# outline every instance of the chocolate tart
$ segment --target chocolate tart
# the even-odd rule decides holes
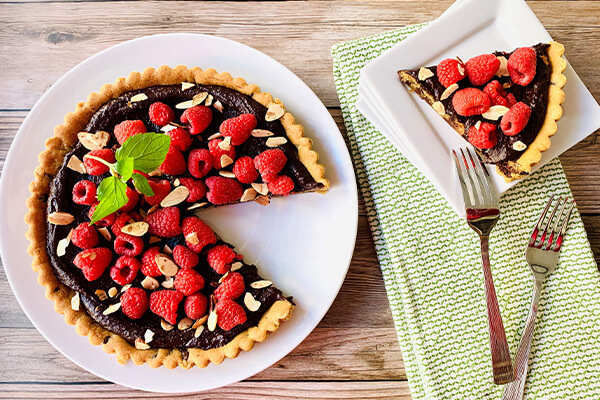
[[[89,282],[72,262],[80,251],[69,239],[73,228],[79,224],[89,223],[89,206],[75,204],[70,197],[75,182],[86,179],[97,185],[104,176],[89,176],[81,164],[74,166],[73,160],[81,160],[88,150],[78,139],[78,133],[103,131],[111,133],[106,148],[117,148],[118,144],[112,132],[116,125],[125,120],[142,119],[149,131],[161,129],[148,118],[148,109],[153,102],[161,101],[177,109],[179,104],[208,93],[202,104],[213,107],[214,119],[205,132],[217,129],[222,121],[244,114],[254,114],[258,129],[271,132],[270,137],[285,138],[274,145],[266,145],[267,137],[253,136],[238,148],[240,156],[254,157],[267,149],[277,147],[288,157],[282,172],[291,178],[294,184],[292,193],[326,192],[330,185],[310,139],[304,137],[302,128],[290,113],[283,111],[283,103],[243,79],[209,69],[164,66],[157,69],[148,68],[141,73],[135,72],[89,95],[87,101],[78,104],[75,112],[65,115],[64,124],[57,127],[39,157],[40,165],[36,168],[27,203],[29,210],[25,218],[29,228],[26,234],[31,243],[27,251],[33,256],[32,268],[38,273],[38,282],[45,287],[47,297],[55,303],[55,309],[94,345],[101,345],[107,353],[115,354],[121,364],[131,359],[135,364],[147,363],[153,367],[181,368],[204,367],[211,363],[219,364],[226,358],[235,358],[241,350],[249,351],[256,342],[261,342],[291,316],[295,304],[270,282],[262,279],[256,266],[247,264],[240,255],[231,264],[244,279],[244,294],[233,300],[245,309],[247,320],[226,331],[216,324],[216,313],[212,322],[214,291],[230,271],[220,274],[209,266],[207,251],[218,245],[229,245],[220,238],[198,252],[200,261],[194,269],[204,276],[205,284],[201,292],[212,301],[209,311],[196,321],[187,321],[180,302],[176,321],[183,326],[173,326],[149,310],[139,319],[130,319],[116,306],[122,293],[131,287],[142,287],[149,292],[173,288],[173,281],[167,275],[154,277],[160,287],[149,289],[143,281],[145,277],[141,272],[127,285],[116,284],[111,278],[108,267],[100,277]],[[189,245],[189,238],[182,234],[168,238],[148,234],[143,237],[144,249],[158,245],[166,255],[178,245]],[[181,203],[173,206],[180,209],[181,218],[200,216],[199,209],[215,206],[204,200],[204,204]],[[65,212],[74,218],[68,224],[51,222],[49,216],[54,212]],[[115,237],[107,228],[108,236],[99,235],[99,247],[113,248]],[[206,148],[209,139],[205,133],[195,136],[192,148]],[[267,205],[273,193],[255,193],[257,203]],[[180,185],[178,176],[160,176],[174,187]],[[280,112],[279,118],[267,121],[264,117],[273,109]],[[140,214],[144,220],[150,204],[140,201]],[[236,203],[254,199],[242,198],[228,203]],[[245,299],[249,293],[252,299],[249,306]],[[210,176],[219,175],[219,171],[211,171]]]
[[[493,79],[498,80],[507,93],[513,94],[517,102],[524,102],[531,110],[531,115],[527,124],[523,130],[514,136],[504,135],[500,128],[500,118],[496,120],[489,120],[480,115],[464,116],[458,114],[453,106],[453,95],[462,89],[474,87],[482,90],[483,86],[474,86],[467,77],[457,82],[458,87],[449,95],[443,96],[446,89],[439,81],[437,75],[437,65],[416,69],[399,70],[398,75],[401,81],[430,105],[466,140],[469,129],[479,123],[484,122],[496,125],[498,133],[496,146],[488,149],[476,149],[484,162],[496,165],[496,171],[508,182],[525,177],[531,172],[531,168],[541,160],[541,153],[547,150],[551,144],[550,138],[557,132],[557,122],[562,116],[562,104],[565,97],[562,89],[567,80],[563,74],[567,63],[562,57],[565,48],[560,43],[552,42],[546,44],[541,43],[531,47],[536,51],[536,74],[532,81],[523,87],[513,83],[508,73],[496,73]],[[492,54],[507,61],[513,52],[496,51]],[[425,74],[419,75],[419,71],[425,71]]]

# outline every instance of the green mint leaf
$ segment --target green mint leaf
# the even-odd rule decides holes
[[[171,139],[168,135],[152,132],[140,134],[128,138],[116,152],[115,156],[117,160],[123,160],[129,157],[134,158],[134,169],[148,173],[158,169],[164,160],[169,149]]]
[[[96,208],[92,217],[91,224],[92,224],[116,211],[126,204],[128,199],[126,195],[126,191],[127,185],[114,176],[110,176],[103,180],[98,187],[97,195],[98,197],[99,203]]]
[[[134,173],[133,172],[132,177],[134,184],[138,191],[147,196],[152,196],[155,194],[154,193],[146,177],[138,173]]]
[[[121,177],[122,182],[126,183],[131,177],[133,172],[134,163],[134,159],[132,157],[128,157],[117,161],[115,165],[115,170]]]

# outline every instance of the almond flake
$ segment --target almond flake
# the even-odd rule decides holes
[[[97,131],[96,133],[92,133],[83,131],[78,133],[78,138],[80,142],[86,149],[91,150],[96,150],[101,149],[105,147],[109,141],[111,136],[108,132],[104,131]]]
[[[268,193],[268,185],[264,183],[252,183],[251,185],[259,194],[263,195],[267,195]]]
[[[175,276],[179,268],[170,257],[162,253],[158,253],[155,257],[155,261],[161,273],[167,277]]]
[[[142,287],[148,290],[153,290],[158,289],[159,285],[158,281],[154,278],[147,275],[141,283]]]
[[[252,295],[250,292],[246,292],[245,296],[244,297],[244,303],[246,307],[247,307],[249,311],[253,312],[257,311],[260,307],[261,306],[261,302],[256,300]]]
[[[270,200],[268,196],[262,195],[260,196],[258,196],[253,200],[257,203],[263,206],[267,206],[270,202]]]
[[[266,114],[265,119],[268,122],[274,121],[280,118],[284,115],[284,110],[280,105],[276,104],[272,104],[268,109]]]
[[[173,206],[181,203],[185,201],[189,195],[189,189],[185,186],[179,186],[173,190],[161,201],[160,205],[164,208]]]
[[[111,237],[110,231],[109,231],[107,227],[100,227],[96,230],[107,240],[110,241]]]
[[[58,225],[68,225],[74,221],[74,216],[68,213],[64,212],[52,212],[52,213],[48,215],[47,219],[51,224]]]
[[[201,335],[204,330],[204,326],[202,325],[197,328],[196,329],[195,334],[194,332],[194,337],[197,338]]]
[[[440,100],[444,100],[450,97],[459,87],[457,83],[454,83],[445,89],[440,98]]]
[[[181,182],[180,182],[179,178],[176,178],[173,183],[173,186],[177,187],[180,186]]]
[[[227,271],[218,281],[219,284],[223,282],[229,275],[230,271]]]
[[[87,173],[84,163],[75,155],[72,155],[69,160],[67,164],[67,167],[72,170],[79,173],[83,174]]]
[[[208,329],[212,332],[215,330],[217,323],[217,315],[215,311],[212,311],[209,315],[207,325]]]
[[[220,159],[221,167],[224,168],[229,165],[233,164],[233,162],[234,162],[232,158],[225,154],[223,154]]]
[[[496,58],[500,61],[500,65],[495,75],[500,76],[498,77],[505,76],[509,76],[509,73],[507,67],[507,59],[503,56],[497,56]]]
[[[222,137],[222,134],[219,132],[216,133],[212,135],[207,138],[208,141],[216,139]]]
[[[150,348],[150,346],[141,338],[137,338],[135,341],[135,345],[136,349],[143,350],[151,349]]]
[[[95,260],[97,256],[98,255],[94,252],[90,253],[86,253],[82,255],[79,256],[82,258],[87,258],[91,261]]]
[[[501,105],[494,105],[496,106],[491,106],[486,112],[482,114],[482,118],[483,117],[489,120],[497,120],[501,117],[507,112],[510,110],[506,107]]]
[[[147,329],[144,335],[144,339],[145,343],[150,343],[153,339],[154,333],[152,330],[148,329]]]
[[[174,129],[176,129],[176,126],[170,125],[172,124],[168,124],[160,128],[161,131],[165,133],[167,133]]]
[[[461,59],[457,57],[459,64],[457,65],[459,74],[463,76],[465,75],[465,70],[463,66],[462,60],[459,60]]]
[[[200,203],[196,203],[191,206],[187,208],[187,210],[191,210],[195,209],[200,208],[208,204],[207,202],[204,202]]]
[[[219,171],[219,175],[223,177],[233,179],[235,178],[235,174],[233,172],[227,171]]]
[[[244,202],[251,201],[255,199],[258,193],[257,192],[254,188],[247,188],[243,193],[242,197],[240,198],[240,202]]]
[[[57,244],[57,248],[56,253],[57,251],[57,256],[60,257],[64,256],[66,254],[66,250],[70,242],[70,238],[72,230],[71,231],[68,236],[60,240]]]
[[[254,129],[251,134],[254,137],[267,137],[274,136],[274,133],[268,130],[258,129]]]
[[[174,327],[172,325],[161,319],[161,326],[163,330],[167,331],[171,331]]]
[[[273,148],[276,147],[280,146],[286,143],[287,143],[287,139],[284,137],[271,137],[267,139],[266,143],[267,147]]]
[[[233,272],[238,270],[242,268],[243,267],[243,263],[239,262],[236,262],[232,264],[230,271]]]
[[[132,285],[131,284],[128,284],[124,285],[121,289],[121,293],[123,293],[129,289],[129,287],[130,289]]]
[[[147,233],[149,228],[149,224],[147,222],[141,221],[139,222],[135,222],[125,225],[121,230],[121,232],[135,237],[141,237]]]
[[[170,255],[174,252],[173,251],[166,243],[163,248],[163,252],[166,254]]]
[[[223,112],[223,106],[221,102],[217,100],[213,103],[213,107],[221,113]]]
[[[213,96],[209,94],[206,99],[205,105],[207,106],[211,106],[213,102],[214,98]]]
[[[178,103],[175,107],[177,109],[185,109],[189,108],[193,106],[193,100],[189,100],[182,102]]]
[[[197,319],[192,326],[193,329],[195,329],[201,326],[206,322],[208,318],[208,314],[207,314]]]
[[[503,87],[504,89],[508,89],[508,88],[512,87],[512,82],[505,82],[504,84],[503,82]]]
[[[168,279],[164,280],[161,284],[161,286],[167,289],[172,289],[174,286],[174,282],[173,277],[169,277]]]
[[[71,299],[71,306],[72,310],[77,311],[80,309],[80,297],[79,292],[76,292],[74,296]]]
[[[159,169],[155,169],[157,170],[152,171],[149,173],[147,174],[152,177],[158,176],[162,176],[163,174],[163,172]]]
[[[225,151],[229,151],[231,148],[231,137],[225,137],[218,145],[219,148]]]
[[[434,74],[431,70],[427,69],[429,68],[422,67],[419,70],[418,75],[418,79],[421,81],[423,81],[435,75]]]
[[[184,318],[180,321],[179,322],[177,326],[179,330],[186,330],[190,328],[192,326],[193,322],[194,321],[187,317],[185,318]]]
[[[195,86],[195,84],[194,83],[186,82],[182,82],[181,84],[182,88],[181,86],[182,91],[184,91],[191,88]]]
[[[120,302],[109,306],[103,311],[103,315],[108,315],[113,313],[119,310],[121,306],[121,304]]]
[[[522,151],[526,149],[528,147],[521,141],[516,141],[512,146],[514,150],[518,151]]]
[[[162,239],[158,237],[154,236],[151,236],[149,240],[149,244],[153,244],[161,241]]]
[[[192,100],[192,106],[195,106],[200,104],[207,98],[208,94],[207,92],[201,92],[193,97]]]
[[[101,289],[99,289],[95,291],[95,295],[97,296],[100,301],[103,301],[107,299],[108,297],[105,291]]]
[[[272,285],[272,282],[268,280],[259,280],[259,281],[252,282],[250,286],[255,289],[260,289],[268,287]]]
[[[445,113],[445,108],[443,104],[441,102],[437,101],[432,104],[433,109],[439,114],[442,115],[446,114]]]
[[[194,245],[199,243],[199,240],[196,232],[191,232],[191,233],[185,236],[185,240],[190,244]]]
[[[118,289],[115,287],[111,287],[108,291],[108,295],[110,298],[114,298],[118,293]]]
[[[156,204],[158,205],[153,205],[149,210],[148,208],[147,215],[149,215],[156,211],[160,208],[160,205]]]
[[[130,98],[130,101],[131,103],[143,101],[148,99],[148,96],[144,93],[139,93]]]

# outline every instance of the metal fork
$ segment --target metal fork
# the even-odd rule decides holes
[[[559,197],[546,223],[545,217],[553,202],[555,196],[552,196],[535,225],[526,250],[525,256],[532,272],[534,284],[534,292],[530,311],[516,355],[515,366],[515,380],[505,387],[502,400],[517,400],[523,398],[524,386],[527,374],[530,350],[538,307],[542,288],[545,278],[554,271],[558,263],[560,250],[574,204],[574,199],[565,214],[568,199]],[[560,211],[557,213],[560,205]]]
[[[487,170],[478,155],[473,156],[469,149],[460,149],[460,156],[453,150],[454,160],[457,170],[467,214],[467,224],[480,235],[485,292],[487,307],[488,325],[494,384],[506,384],[514,379],[511,357],[499,308],[491,271],[489,256],[489,236],[500,215],[498,195]]]

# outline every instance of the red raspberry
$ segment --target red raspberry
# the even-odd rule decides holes
[[[146,128],[144,124],[141,120],[126,120],[115,126],[114,130],[114,134],[119,144],[123,144],[128,138],[134,136],[138,134],[147,132]]]
[[[225,274],[230,268],[230,264],[235,260],[237,255],[233,249],[226,245],[218,245],[210,249],[207,254],[207,261],[213,270],[219,274]]]
[[[149,300],[148,295],[144,289],[135,287],[131,287],[124,292],[120,299],[122,312],[127,316],[132,319],[140,319],[144,315],[147,310],[149,306]]]
[[[467,74],[471,83],[476,86],[483,85],[492,79],[500,67],[500,61],[492,54],[484,54],[472,58],[466,62],[465,66]]]
[[[190,134],[192,135],[196,135],[202,132],[209,126],[212,121],[212,113],[211,109],[205,106],[199,105],[188,108],[184,112],[180,118],[181,123],[186,124]]]
[[[85,168],[88,174],[93,175],[103,175],[109,171],[109,167],[102,163],[96,160],[86,157],[87,156],[92,156],[100,158],[110,163],[115,163],[115,157],[113,152],[109,149],[100,149],[98,150],[93,150],[86,154],[83,159]]]
[[[86,249],[76,255],[73,263],[77,268],[81,269],[86,280],[93,281],[99,278],[104,272],[110,263],[112,259],[113,252],[107,248],[100,247],[98,248]]]
[[[126,225],[132,220],[131,216],[127,213],[121,213],[115,220],[111,227],[111,230],[115,236],[119,236],[125,234],[120,230]]]
[[[261,153],[254,158],[254,164],[256,168],[262,176],[276,175],[283,169],[287,161],[287,158],[281,149],[272,149],[271,150],[267,150]]]
[[[210,152],[206,149],[194,149],[189,153],[188,162],[188,169],[191,175],[196,178],[201,178],[207,175],[211,170],[213,166],[213,160]]]
[[[158,210],[148,215],[146,221],[149,225],[149,232],[150,234],[165,238],[169,238],[174,237],[182,233],[180,221],[180,209],[174,206]]]
[[[217,239],[215,234],[209,226],[197,217],[188,217],[183,220],[182,227],[183,233],[188,247],[195,252],[198,253],[208,244],[215,244]]]
[[[519,48],[514,51],[509,58],[507,64],[507,68],[511,79],[516,85],[527,86],[533,79],[535,77],[537,64],[537,56],[535,50],[530,47],[522,47],[524,48]]]
[[[97,246],[99,242],[98,234],[96,230],[93,226],[85,222],[79,224],[73,231],[71,235],[71,242],[76,246],[83,249],[89,249]]]
[[[167,135],[171,137],[171,146],[183,152],[188,150],[193,140],[191,136],[187,130],[182,128],[176,128],[167,132]]]
[[[95,222],[95,225],[101,227],[106,227],[110,226],[115,223],[116,217],[116,215],[117,214],[113,213]],[[94,212],[98,203],[95,203],[95,204],[91,206],[89,211],[88,214],[89,219],[91,220]]]
[[[135,208],[139,201],[139,194],[134,190],[127,186],[126,193],[128,200],[126,204],[119,209],[119,211],[123,212],[127,212],[132,210]]]
[[[204,278],[197,272],[193,269],[180,269],[177,273],[175,277],[174,284],[175,289],[185,295],[190,295],[204,288]]]
[[[244,191],[242,185],[238,182],[232,179],[219,176],[212,176],[214,177],[207,178],[205,182],[209,190],[206,196],[208,201],[213,204],[218,205],[232,203],[238,201],[242,196]]]
[[[508,93],[506,97],[508,102],[508,106],[509,108],[513,106],[517,103],[517,101],[512,93]]]
[[[73,200],[76,204],[85,205],[94,205],[97,201],[96,196],[97,192],[97,188],[95,184],[88,180],[81,180],[76,183],[73,188],[72,195]]]
[[[233,329],[236,325],[242,324],[246,322],[247,318],[245,311],[242,306],[231,300],[224,300],[217,302],[215,309],[217,316],[217,320],[218,326],[222,329],[226,331]]]
[[[130,283],[136,278],[137,274],[141,267],[141,263],[137,259],[133,257],[124,255],[118,258],[115,264],[110,271],[110,275],[114,282],[120,285],[125,285]]]
[[[168,151],[163,162],[159,168],[163,173],[170,175],[180,175],[187,171],[187,164],[185,159],[182,153],[178,149],[171,145]]]
[[[145,196],[146,202],[151,205],[156,205],[160,204],[163,199],[171,192],[171,186],[169,180],[162,180],[158,181],[148,180],[150,186],[154,193],[154,196]]]
[[[456,59],[445,59],[438,64],[436,72],[438,80],[444,87],[448,87],[455,83],[456,83],[465,78],[465,68],[464,64],[460,61]]]
[[[523,130],[527,124],[531,115],[531,110],[529,106],[522,102],[518,102],[507,111],[502,118],[500,125],[503,133],[509,136],[513,136],[517,134]]]
[[[222,282],[214,291],[214,294],[217,300],[220,301],[227,299],[231,300],[235,300],[243,294],[245,289],[245,285],[244,280],[241,274],[235,272],[228,275]]]
[[[254,160],[250,157],[246,156],[238,159],[235,163],[233,169],[236,179],[242,183],[249,184],[256,181],[259,176],[259,174],[254,165]]]
[[[474,126],[469,129],[468,134],[468,141],[476,147],[480,149],[487,149],[492,148],[497,145],[497,141],[496,126],[482,121],[478,129]]]
[[[186,201],[192,203],[196,202],[203,198],[206,194],[207,188],[203,181],[192,178],[180,178],[180,183],[184,186],[189,190],[189,194]]]
[[[136,256],[142,253],[144,245],[142,238],[129,235],[121,233],[121,235],[117,236],[114,242],[114,248],[115,252],[119,255]]]
[[[499,81],[493,80],[486,85],[483,91],[489,96],[491,101],[491,105],[499,105],[507,107],[511,106],[509,102],[509,95],[504,89],[502,85]],[[510,97],[514,101],[514,96],[510,93]]]
[[[275,195],[287,196],[294,188],[294,184],[293,180],[289,177],[285,175],[279,175],[269,181],[268,186],[268,190]]]
[[[235,160],[236,154],[235,148],[232,144],[228,150],[224,150],[218,146],[224,140],[219,138],[220,139],[214,139],[208,142],[208,148],[212,157],[213,163],[213,167],[218,170],[222,168],[221,159],[222,155],[226,155],[233,160]]]
[[[231,137],[231,145],[238,146],[244,143],[250,136],[252,132],[257,126],[257,122],[256,117],[252,114],[246,113],[233,118],[228,119],[222,122],[219,129],[221,134],[226,137]]]
[[[155,102],[150,106],[149,111],[149,117],[152,122],[160,127],[167,125],[175,119],[175,114],[172,108],[165,104],[161,102]]]
[[[206,314],[208,307],[208,301],[205,295],[199,292],[191,295],[187,296],[185,300],[184,307],[185,313],[187,317],[193,320],[196,320]]]
[[[468,116],[482,114],[489,109],[491,102],[488,95],[480,90],[475,88],[466,88],[456,92],[452,99],[453,106],[459,115]]]
[[[159,269],[156,263],[155,259],[156,255],[160,253],[160,249],[157,245],[146,250],[143,255],[141,259],[142,263],[141,269],[142,273],[146,276],[156,277],[162,275],[162,273]]]
[[[186,269],[190,269],[195,267],[199,262],[199,258],[197,254],[189,249],[183,245],[177,245],[173,251],[173,256],[174,260],[181,268]]]
[[[179,304],[184,298],[182,294],[174,290],[160,290],[160,291],[151,292],[149,301],[150,305],[150,310],[154,313],[159,316],[172,325],[177,324],[177,312]]]

